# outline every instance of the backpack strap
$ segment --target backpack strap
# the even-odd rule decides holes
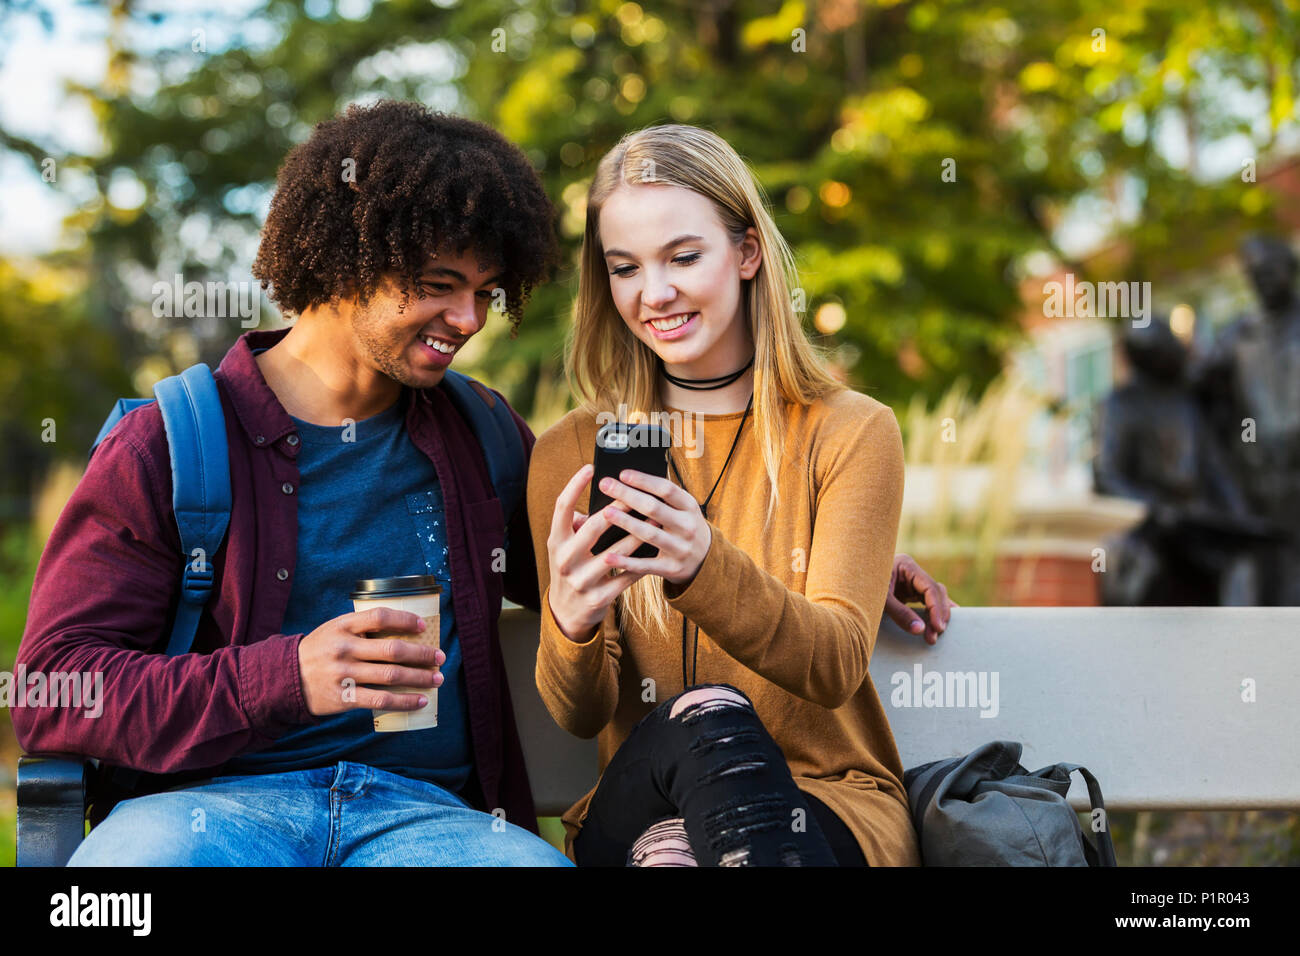
[[[155,399],[120,398],[107,418],[91,448],[91,455],[125,415],[156,400],[162,415],[168,445],[172,480],[172,504],[185,563],[181,581],[181,593],[166,652],[170,657],[190,652],[201,612],[212,592],[213,578],[210,560],[221,544],[229,523],[232,500],[224,411],[212,372],[206,364],[198,363],[178,375],[166,378],[155,384]]]
[[[185,560],[180,599],[166,651],[169,657],[190,652],[201,613],[213,589],[212,558],[225,537],[233,504],[224,413],[212,371],[201,362],[179,374],[159,381],[154,389],[167,433],[172,478],[173,508]]]
[[[1095,845],[1085,834],[1081,833],[1086,857],[1090,865],[1102,867],[1118,867],[1117,860],[1110,828],[1109,814],[1106,812],[1100,786],[1094,775],[1083,766],[1070,763],[1061,763],[1056,766],[1064,769],[1067,775],[1077,770],[1084,779],[1088,791],[1091,811],[1102,810],[1104,827],[1097,835]],[[1044,768],[1043,772],[1051,768]]]
[[[488,466],[491,482],[502,507],[504,520],[507,525],[522,500],[525,486],[527,462],[523,439],[505,402],[496,399],[487,388],[468,376],[448,368],[439,387],[444,389],[458,410],[470,425],[482,448]]]

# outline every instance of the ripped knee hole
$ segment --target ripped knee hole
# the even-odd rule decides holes
[[[752,709],[750,702],[738,693],[722,686],[690,691],[679,696],[670,710],[669,719],[675,719],[684,712],[688,712],[684,722],[689,723],[707,713],[721,709],[730,708]]]
[[[644,867],[661,866],[698,866],[682,818],[678,817],[661,821],[647,828],[630,848],[628,862],[630,866]]]

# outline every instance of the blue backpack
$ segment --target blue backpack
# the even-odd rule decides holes
[[[208,558],[219,549],[228,527],[232,502],[225,418],[215,381],[207,364],[200,363],[155,384],[155,398],[119,398],[91,447],[91,455],[120,420],[133,410],[157,400],[163,419],[170,455],[173,507],[183,552],[187,557],[181,582],[181,594],[166,651],[169,656],[187,653],[191,648],[203,607],[211,596],[214,578]],[[476,436],[486,458],[492,484],[508,524],[524,493],[526,459],[523,440],[505,403],[499,400],[490,406],[469,377],[449,369],[444,373],[443,387]]]

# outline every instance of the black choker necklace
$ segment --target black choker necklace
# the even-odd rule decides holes
[[[753,364],[754,359],[752,355],[750,360],[736,372],[714,378],[694,379],[681,378],[670,373],[661,365],[662,374],[671,383],[679,387],[691,390],[716,390],[727,386],[738,380]]]

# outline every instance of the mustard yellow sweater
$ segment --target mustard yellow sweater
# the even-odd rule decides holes
[[[700,627],[696,684],[726,682],[744,691],[785,756],[798,787],[826,803],[851,829],[870,865],[920,865],[919,849],[908,811],[900,756],[868,668],[892,570],[904,483],[903,447],[896,419],[890,408],[863,394],[843,389],[807,407],[787,406],[786,448],[778,474],[780,497],[770,527],[763,528],[767,501],[766,475],[751,416],[709,509],[712,543],[696,577],[682,590],[659,579],[673,613],[663,633],[645,633],[624,616],[624,634],[617,634],[612,607],[599,631],[584,644],[565,637],[550,611],[547,539],[557,496],[576,471],[593,458],[597,422],[594,413],[574,410],[540,437],[532,454],[527,497],[542,594],[542,624],[536,678],[541,697],[558,724],[579,737],[598,736],[600,772],[654,702],[643,702],[643,679],[653,678],[657,702],[681,692],[681,615]],[[742,414],[703,415],[697,449],[674,448],[672,454],[688,491],[702,501],[722,468]],[[563,816],[568,854],[581,827],[594,787]],[[683,436],[693,438],[688,417]],[[578,510],[586,511],[585,491]]]

